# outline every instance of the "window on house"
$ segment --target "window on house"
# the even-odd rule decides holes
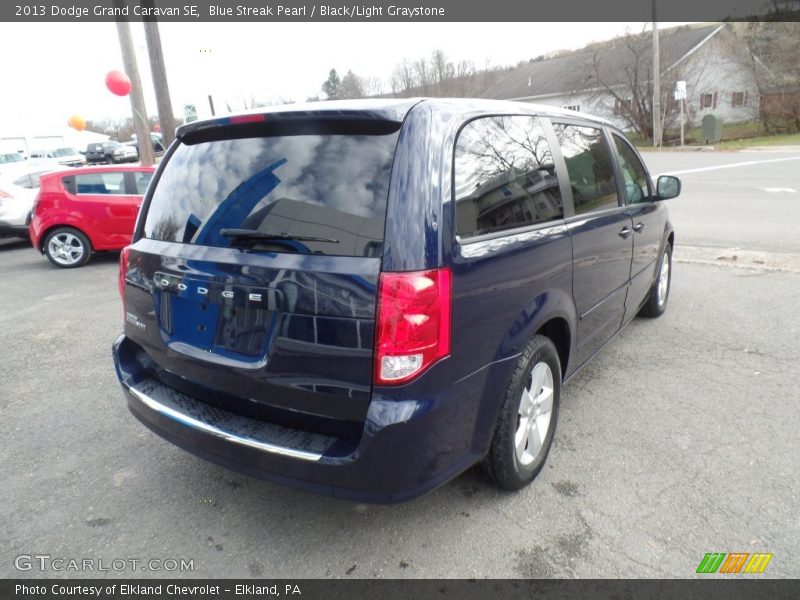
[[[561,107],[567,110],[571,110],[576,112],[580,112],[580,105],[570,105]]]
[[[632,99],[628,98],[624,99],[615,98],[614,113],[615,115],[619,115],[629,113],[632,111]]]
[[[701,95],[700,100],[700,109],[713,108],[713,97],[714,95],[710,93],[706,93]]]
[[[740,91],[742,92],[732,92],[732,100],[731,102],[733,107],[741,106],[745,106],[747,101],[747,97],[746,92]]]

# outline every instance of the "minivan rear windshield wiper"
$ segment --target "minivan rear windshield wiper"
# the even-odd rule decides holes
[[[221,235],[232,238],[254,240],[284,240],[335,243],[340,243],[338,239],[311,236],[295,235],[284,233],[271,233],[250,229],[228,228],[224,228],[219,231]]]

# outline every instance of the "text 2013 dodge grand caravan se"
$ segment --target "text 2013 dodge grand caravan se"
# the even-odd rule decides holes
[[[542,468],[555,433],[562,384],[636,315],[659,316],[669,296],[673,232],[662,200],[678,195],[681,182],[665,175],[655,186],[636,151],[610,123],[576,113],[518,103],[469,100],[376,100],[289,106],[181,126],[145,197],[131,245],[122,252],[119,283],[124,305],[124,333],[113,346],[116,369],[133,414],[157,434],[199,456],[247,474],[320,493],[369,502],[399,502],[427,492],[480,461],[496,484],[513,490],[528,484]]]

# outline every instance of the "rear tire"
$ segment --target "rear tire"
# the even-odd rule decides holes
[[[646,303],[639,312],[640,316],[648,318],[656,318],[662,315],[666,310],[671,284],[672,262],[672,248],[671,243],[667,242],[659,264],[658,274],[650,291],[648,299]]]
[[[90,241],[82,232],[70,227],[60,227],[50,232],[47,236],[44,243],[44,251],[48,259],[55,265],[61,268],[75,268],[80,267],[87,263],[91,256],[92,250]]]
[[[550,338],[536,334],[525,348],[505,392],[498,422],[490,450],[483,463],[483,471],[499,487],[510,490],[518,490],[529,484],[543,468],[553,440],[558,416],[561,388],[561,368],[557,350]]]

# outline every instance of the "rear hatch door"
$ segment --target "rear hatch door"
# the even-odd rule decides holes
[[[359,432],[367,411],[371,389],[377,286],[381,262],[389,181],[401,122],[357,114],[331,117],[247,117],[186,131],[174,145],[152,184],[137,226],[137,239],[128,256],[126,279],[126,335],[141,345],[158,377],[168,384],[229,410],[279,421],[294,420],[299,425],[332,421],[341,424],[341,431]]]

